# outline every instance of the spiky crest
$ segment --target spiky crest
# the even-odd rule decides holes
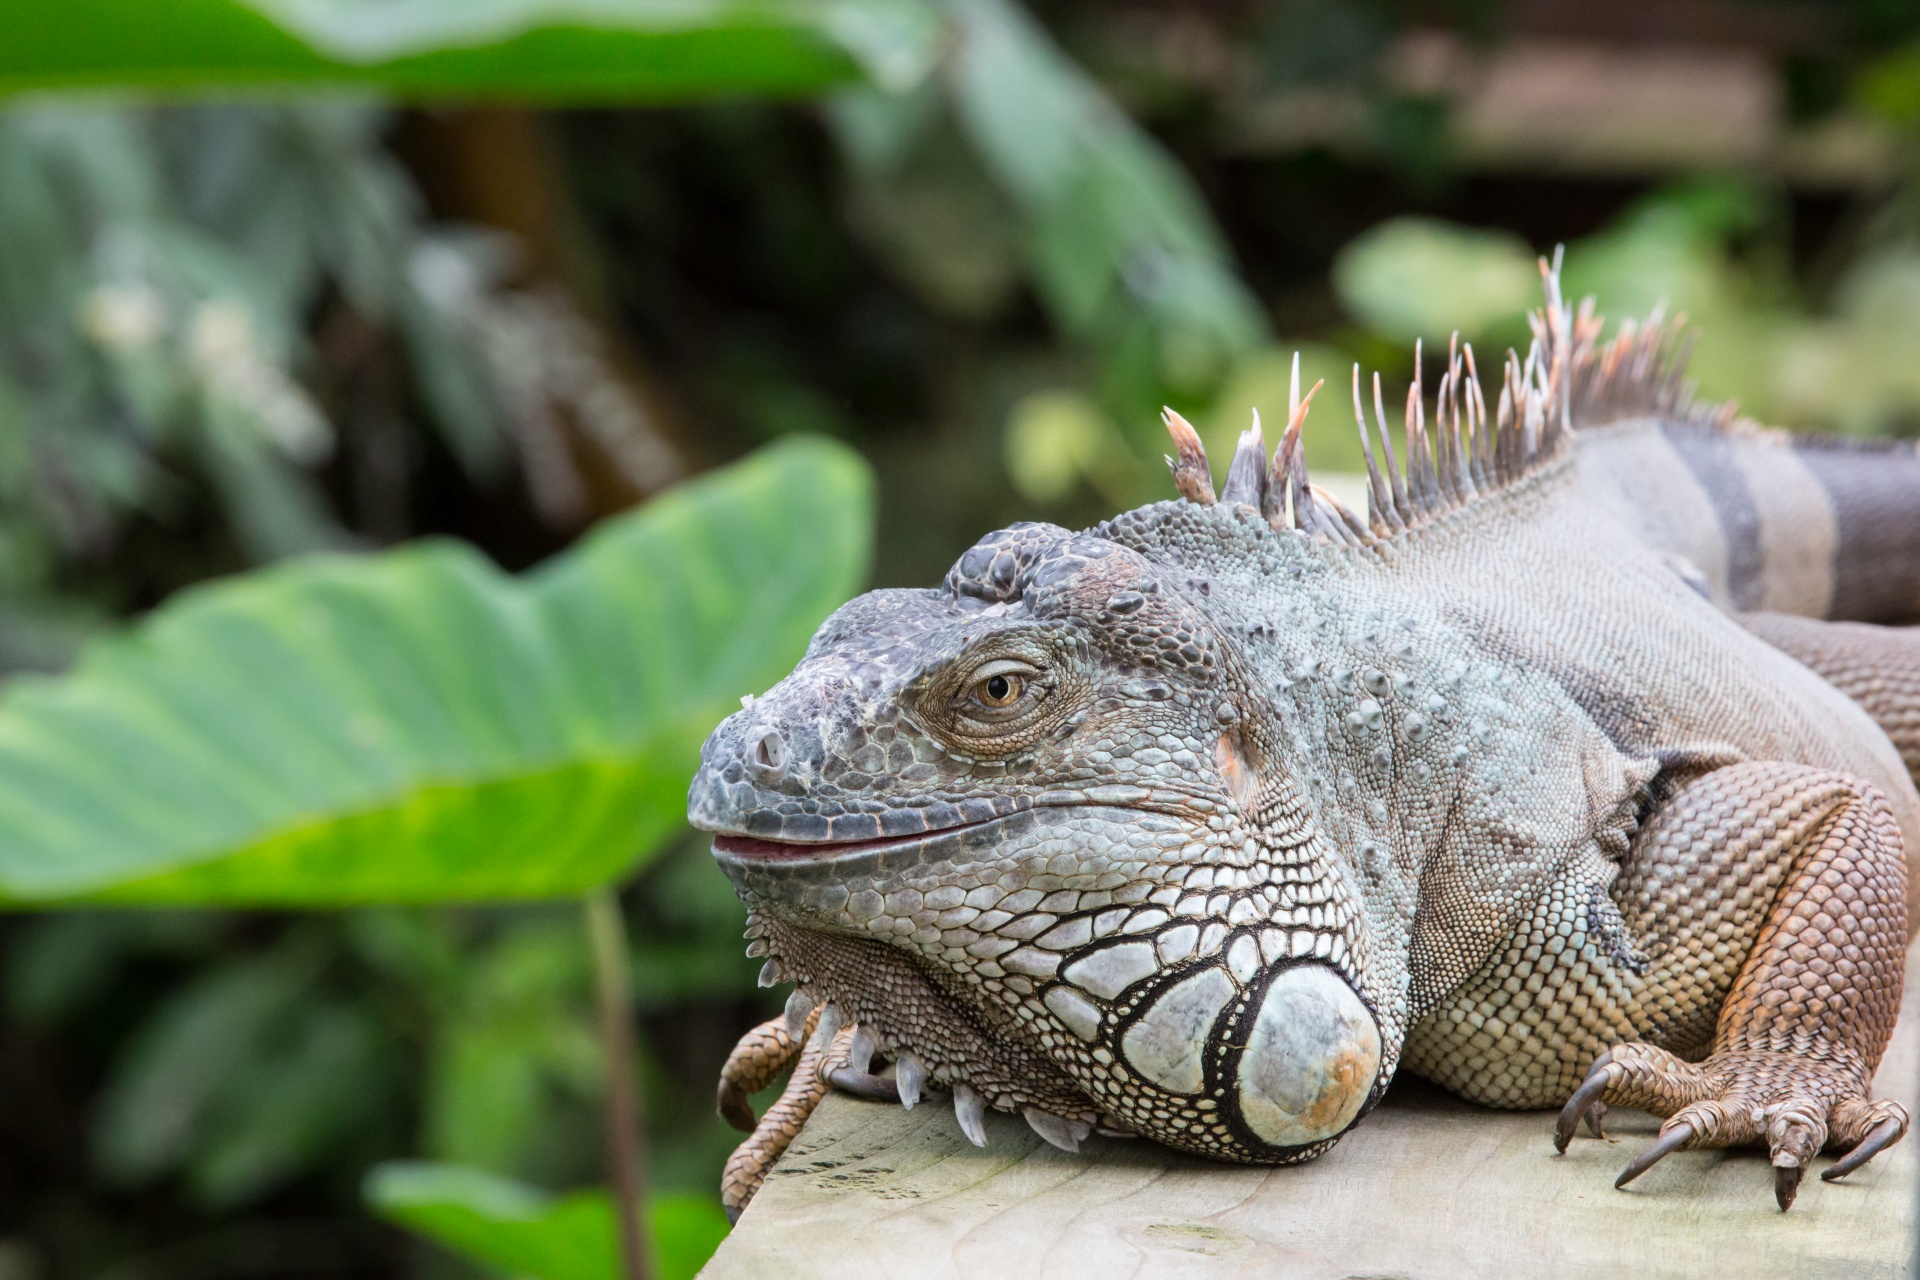
[[[1198,433],[1184,417],[1170,408],[1163,408],[1163,420],[1173,440],[1175,454],[1165,459],[1172,473],[1177,493],[1200,506],[1211,506],[1216,502],[1209,465],[1204,445]]]
[[[1225,492],[1230,502],[1257,506],[1274,529],[1299,531],[1323,541],[1356,547],[1373,545],[1509,487],[1561,458],[1576,430],[1635,417],[1726,430],[1734,422],[1734,406],[1698,403],[1683,372],[1692,337],[1681,315],[1668,322],[1660,307],[1643,323],[1624,321],[1613,340],[1597,342],[1604,325],[1590,297],[1571,309],[1560,292],[1561,253],[1551,260],[1540,259],[1545,304],[1527,317],[1534,337],[1525,357],[1508,350],[1496,412],[1489,414],[1471,347],[1454,336],[1434,402],[1435,422],[1428,430],[1419,343],[1403,419],[1402,459],[1389,431],[1379,375],[1372,376],[1373,422],[1370,427],[1362,399],[1359,365],[1353,371],[1354,412],[1367,468],[1369,499],[1365,521],[1308,478],[1301,433],[1316,386],[1303,399],[1299,392],[1299,356],[1294,356],[1289,423],[1265,471],[1259,463],[1264,450],[1258,422],[1240,438]],[[1204,446],[1187,421],[1168,409],[1165,416],[1179,459],[1169,459],[1181,495],[1206,506],[1215,501]],[[1385,466],[1375,460],[1375,434]]]

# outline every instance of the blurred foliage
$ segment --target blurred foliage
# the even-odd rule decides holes
[[[331,428],[287,367],[314,291],[329,273],[355,281],[372,302],[406,276],[392,256],[400,228],[391,163],[368,147],[374,116],[352,108],[260,113],[209,113],[151,121],[109,108],[47,107],[9,113],[0,123],[0,380],[7,446],[4,559],[0,579],[9,596],[31,600],[50,586],[58,557],[99,550],[128,515],[180,500],[179,482],[161,462],[161,450],[175,451],[213,476],[236,537],[258,558],[326,544],[338,537],[300,473],[335,447]],[[274,152],[318,144],[345,162],[308,170],[325,185],[283,185]],[[225,133],[238,172],[223,173],[196,125]],[[186,171],[168,174],[162,160],[177,137]],[[476,464],[489,459],[484,437],[468,445]],[[424,327],[440,317],[419,306],[408,313]],[[180,203],[204,215],[182,217]]]
[[[938,27],[913,0],[682,0],[676,3],[560,3],[555,0],[494,0],[456,5],[430,0],[305,0],[78,0],[56,11],[27,4],[0,12],[0,90],[104,86],[180,90],[210,86],[363,83],[402,93],[678,102],[718,93],[798,93],[867,78],[894,84],[912,83],[923,72]]]
[[[1515,342],[1525,331],[1518,318],[1537,301],[1541,284],[1532,250],[1517,236],[1497,230],[1481,230],[1418,217],[1402,217],[1383,222],[1350,243],[1335,261],[1332,282],[1348,311],[1380,336],[1405,344],[1421,339],[1442,344],[1456,330],[1471,342],[1511,335]]]
[[[142,1254],[126,1229],[126,1205],[178,1184],[187,1201],[148,1227],[160,1240],[178,1236],[180,1219],[235,1220],[273,1207],[304,1180],[352,1204],[359,1175],[381,1159],[412,1152],[431,1157],[462,1187],[488,1170],[499,1177],[560,1186],[599,1182],[601,1062],[593,1027],[589,967],[575,907],[367,909],[262,931],[263,920],[226,914],[53,914],[15,932],[8,955],[9,1054],[53,1035],[114,1045],[80,1146],[119,1222],[62,1214],[27,1219],[63,1273],[92,1274],[117,1252]],[[688,1038],[723,1053],[744,1001],[751,1009],[757,964],[741,955],[739,906],[699,845],[681,841],[641,877],[634,890],[634,981],[655,1062],[675,1063]],[[689,1275],[724,1225],[712,1187],[732,1133],[710,1117],[711,1081],[702,1073],[689,1084],[657,1065],[647,1072],[657,1149],[659,1246],[670,1261],[678,1247]],[[278,1273],[277,1249],[311,1250],[300,1224],[270,1216],[235,1244],[254,1256],[238,1273]],[[340,1274],[355,1273],[388,1249],[346,1220],[333,1225]],[[217,1231],[200,1241],[184,1274],[223,1274]],[[133,1274],[172,1274],[169,1251],[149,1247]],[[116,1008],[140,1010],[124,1030],[100,1019]],[[691,1004],[704,1011],[692,1025],[662,1023]],[[10,1212],[46,1205],[46,1187]]]
[[[210,571],[408,533],[406,456],[421,449],[416,423],[428,427],[473,483],[498,481],[514,443],[522,454],[543,452],[556,402],[620,435],[646,434],[605,390],[611,375],[577,334],[528,325],[526,298],[503,284],[512,248],[497,237],[428,224],[411,183],[382,142],[389,113],[367,104],[331,102],[280,106],[155,109],[41,104],[0,114],[0,618],[0,663],[57,666],[90,621]],[[411,374],[410,388],[373,401],[357,388],[359,334],[390,333]],[[674,470],[639,457],[637,479],[654,488]],[[330,492],[329,472],[344,473],[345,503]]]
[[[859,227],[929,304],[964,319],[988,319],[1008,303],[1019,263],[1061,334],[1103,356],[1105,387],[1111,400],[1138,415],[1171,394],[1206,392],[1227,363],[1265,335],[1264,316],[1233,268],[1230,251],[1186,175],[1026,13],[1007,0],[944,0],[954,46],[935,79],[914,92],[865,91],[836,99],[828,114],[855,177]]]
[[[531,1280],[619,1280],[611,1208],[604,1193],[587,1191],[558,1199],[513,1181],[454,1166],[396,1162],[375,1169],[368,1182],[368,1199],[384,1216],[440,1241],[501,1274]],[[725,1215],[709,1198],[672,1195],[652,1201],[650,1223],[655,1249],[654,1270],[661,1280],[691,1280],[729,1230]]]
[[[329,97],[175,106],[22,97],[0,114],[0,671],[62,668],[85,639],[193,584],[315,549],[365,550],[424,533],[456,534],[516,570],[678,476],[800,431],[841,438],[876,464],[880,582],[924,584],[980,531],[1020,518],[1079,523],[1167,493],[1158,405],[1180,407],[1222,460],[1253,409],[1278,429],[1298,350],[1304,386],[1325,379],[1307,453],[1327,484],[1359,466],[1346,403],[1352,363],[1379,369],[1397,411],[1422,338],[1429,363],[1456,327],[1493,363],[1537,293],[1536,254],[1566,242],[1568,284],[1620,318],[1665,302],[1698,322],[1701,390],[1787,424],[1912,433],[1920,424],[1912,351],[1920,328],[1920,16],[1873,0],[1814,2],[1821,38],[1775,56],[1793,121],[1864,112],[1903,139],[1891,185],[1833,194],[1736,168],[1683,180],[1468,171],[1449,141],[1454,103],[1399,67],[1408,33],[1439,28],[1491,49],[1524,17],[1481,3],[1295,0],[1219,8],[989,0],[635,3],[94,0],[0,18],[0,86],[326,83],[578,102],[719,98],[698,108],[488,114]],[[6,1011],[0,1030],[0,1255],[51,1278],[606,1273],[605,1205],[601,1169],[589,964],[573,909],[542,905],[363,908],[295,917],[249,912],[74,913],[4,922]],[[740,950],[741,909],[698,840],[656,829],[662,849],[626,890],[664,1268],[687,1275],[718,1237],[712,1190],[734,1135],[711,1116],[712,1074],[738,1032],[775,1010]],[[447,587],[524,642],[545,577],[514,581],[445,546],[357,570],[299,564],[163,606],[143,639],[115,641],[85,669],[177,675],[150,706],[225,706],[168,742],[235,748],[248,721],[259,774],[303,732],[236,711],[241,665],[190,656],[246,619],[373,601],[350,625],[432,615],[411,657],[464,651],[494,624],[449,624]],[[263,704],[347,712],[296,678],[325,648],[295,633]],[[768,495],[748,523],[820,532],[830,493]],[[1255,117],[1341,123],[1289,152],[1248,141]],[[119,765],[68,795],[104,824],[130,771]],[[647,567],[691,582],[732,549],[711,529],[685,561]],[[548,863],[476,840],[473,874]],[[382,1215],[447,1247],[417,1247],[366,1214],[362,1187]],[[724,709],[717,686],[676,692],[707,717]],[[285,808],[346,832],[342,804]],[[0,692],[0,721],[43,693]],[[695,655],[710,644],[687,634],[662,650]],[[592,821],[547,798],[559,827]],[[793,564],[823,549],[791,536]]]
[[[679,826],[700,743],[742,694],[775,682],[799,656],[817,624],[865,580],[871,533],[870,479],[861,459],[839,446],[797,437],[603,525],[571,551],[515,581],[460,544],[421,544],[370,558],[314,557],[191,592],[85,656],[70,675],[16,679],[0,703],[0,898],[16,902],[223,903],[295,905],[545,897],[578,893],[619,876]]]

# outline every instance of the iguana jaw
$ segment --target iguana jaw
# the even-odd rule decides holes
[[[771,961],[770,980],[795,982],[805,1006],[828,1001],[887,1055],[911,1054],[930,1081],[967,1087],[997,1109],[1103,1121],[1218,1158],[1286,1162],[1316,1154],[1357,1115],[1379,1077],[1383,1047],[1374,1017],[1354,992],[1353,958],[1343,948],[1319,957],[1257,923],[1175,913],[1167,889],[1184,876],[1185,857],[1159,858],[1159,839],[1199,851],[1221,839],[1209,823],[1112,805],[1036,806],[1011,816],[909,839],[801,846],[721,836],[714,853],[752,912],[750,952]],[[1108,871],[1074,870],[1094,851]]]
[[[742,834],[716,832],[712,850],[722,862],[826,863],[850,856],[878,856],[897,851],[918,848],[930,840],[952,836],[971,830],[996,826],[1003,820],[998,818],[939,829],[915,836],[844,841],[788,841],[768,840]]]
[[[1084,1091],[998,1010],[980,1006],[955,989],[953,976],[899,948],[875,940],[827,932],[790,923],[774,910],[755,910],[749,921],[750,952],[766,955],[783,979],[796,985],[788,1017],[817,1003],[831,1005],[837,1019],[857,1023],[884,1056],[900,1064],[909,1061],[924,1080],[952,1090],[963,1128],[979,1142],[979,1107],[1056,1117],[1071,1122],[1083,1134],[1095,1124],[1113,1125]]]

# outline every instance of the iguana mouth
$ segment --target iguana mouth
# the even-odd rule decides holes
[[[713,852],[727,858],[745,862],[782,862],[827,861],[848,855],[868,855],[907,848],[1001,825],[1008,819],[1003,816],[910,834],[851,841],[780,841],[742,835],[716,833],[713,840]]]

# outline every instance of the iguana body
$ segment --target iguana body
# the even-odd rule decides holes
[[[1613,515],[1700,591],[1768,642],[1794,656],[1860,703],[1892,739],[1913,775],[1920,778],[1920,631],[1860,626],[1920,621],[1920,453],[1912,442],[1799,437],[1689,405],[1658,325],[1638,333],[1630,346],[1645,368],[1628,402],[1590,406],[1595,419],[1580,429],[1575,442],[1577,481],[1588,498]]]
[[[1680,560],[1702,590],[1728,611],[1773,613],[1884,624],[1920,620],[1920,455],[1911,441],[1864,441],[1791,435],[1688,405],[1676,385],[1679,370],[1657,367],[1636,403],[1592,406],[1607,416],[1579,431],[1576,449],[1581,487],[1648,545]],[[1639,335],[1636,344],[1659,348],[1662,332]]]
[[[751,909],[751,951],[770,956],[767,979],[795,981],[794,1023],[822,1000],[823,1070],[848,1086],[912,1100],[924,1080],[947,1086],[970,1135],[982,1105],[1024,1112],[1040,1133],[1067,1148],[1101,1125],[1229,1161],[1287,1163],[1318,1155],[1373,1104],[1402,1064],[1490,1106],[1568,1105],[1558,1140],[1610,1101],[1670,1116],[1657,1148],[1761,1142],[1772,1151],[1783,1208],[1819,1149],[1851,1150],[1832,1175],[1905,1133],[1906,1112],[1868,1093],[1898,1005],[1906,931],[1904,848],[1920,846],[1920,804],[1898,753],[1858,705],[1735,622],[1595,493],[1569,428],[1607,402],[1654,412],[1665,387],[1550,298],[1534,355],[1510,368],[1496,432],[1457,360],[1441,390],[1438,433],[1409,430],[1407,468],[1376,476],[1369,524],[1307,487],[1296,414],[1269,470],[1257,429],[1245,436],[1218,502],[1192,430],[1174,418],[1180,500],[1133,510],[1085,533],[1027,524],[984,538],[936,590],[872,592],[829,619],[796,672],[717,729],[689,807]],[[728,1191],[736,1209],[764,1171],[764,1139]],[[875,1050],[894,1061],[894,1086],[869,1074]]]

